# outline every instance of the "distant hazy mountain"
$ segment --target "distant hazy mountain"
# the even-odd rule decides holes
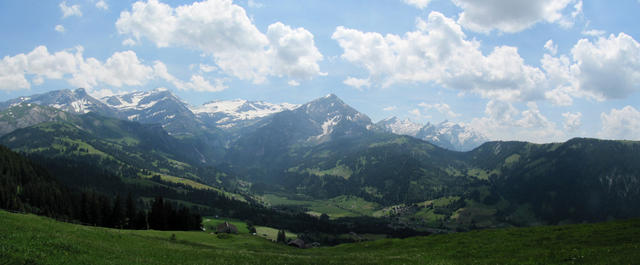
[[[425,140],[447,149],[459,151],[469,151],[488,141],[486,137],[469,127],[452,122],[446,121],[436,125],[432,124],[427,124],[417,133],[416,137],[420,139]]]
[[[81,88],[73,90],[66,89],[53,91],[41,94],[38,94],[27,97],[21,97],[0,103],[0,111],[22,103],[29,103],[33,104],[53,107],[68,112],[78,114],[82,114],[90,112],[96,112],[106,116],[114,116],[115,114],[114,110],[102,102],[87,94],[85,90]]]
[[[469,151],[488,141],[487,138],[478,132],[464,125],[448,121],[437,124],[433,124],[429,123],[424,125],[410,121],[409,119],[401,120],[396,117],[391,117],[376,123],[376,128],[383,131],[401,135],[407,135],[415,137],[419,139],[427,141],[446,149],[458,151]]]
[[[282,111],[295,109],[298,105],[286,103],[280,104],[275,104],[262,101],[250,101],[238,99],[239,100],[219,101],[214,101],[208,102],[200,106],[193,106],[189,108],[200,120],[207,124],[212,124],[220,128],[227,129],[239,126],[245,126],[265,117]]]
[[[58,121],[65,121],[71,119],[73,115],[71,115],[65,112],[55,108],[47,106],[42,106],[31,103],[16,103],[11,107],[0,112],[0,136],[11,132],[19,128],[23,128],[45,122]]]
[[[400,135],[407,135],[415,137],[424,125],[414,122],[408,119],[401,120],[395,116],[388,118],[384,119],[376,123],[376,127],[384,131],[389,132]]]
[[[189,109],[187,104],[174,95],[168,89],[157,89],[148,91],[138,91],[130,93],[102,98],[101,100],[107,104],[116,111],[117,117],[146,124],[161,124],[165,130],[171,134],[193,134],[206,127]]]

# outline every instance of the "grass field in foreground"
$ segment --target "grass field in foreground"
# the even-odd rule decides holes
[[[90,227],[58,222],[47,218],[31,215],[16,214],[0,211],[0,264],[573,264],[633,264],[640,261],[640,219],[604,223],[490,230],[404,239],[390,239],[312,249],[297,249],[274,243],[262,238],[245,234],[234,235],[226,240],[204,232],[154,231],[135,231]]]

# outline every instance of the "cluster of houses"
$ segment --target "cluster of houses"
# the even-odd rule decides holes
[[[225,221],[224,223],[221,223],[216,226],[216,233],[221,233],[236,234],[238,233],[238,229],[236,226]],[[321,245],[317,242],[309,243],[307,243],[303,240],[299,238],[295,239],[287,242],[287,245],[290,246],[300,248],[307,248],[318,247]]]

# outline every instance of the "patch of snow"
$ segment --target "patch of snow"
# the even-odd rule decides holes
[[[402,135],[416,136],[417,134],[424,125],[417,123],[413,122],[409,119],[401,120],[395,117],[391,117],[382,121],[381,123],[384,127],[392,132],[392,133]]]
[[[85,99],[79,99],[81,100],[77,100],[70,103],[71,108],[73,108],[74,112],[79,113],[86,113],[90,112],[89,108],[91,104],[90,102],[89,102]]]
[[[320,135],[316,136],[317,139],[321,139],[323,137],[328,135],[333,132],[333,129],[336,124],[340,121],[340,116],[335,116],[331,118],[326,120],[322,125],[321,127],[323,131],[324,132]]]
[[[250,120],[263,117],[280,112],[297,108],[298,105],[286,103],[276,104],[259,101],[235,100],[230,100],[228,101],[212,101],[196,107],[190,107],[190,110],[195,114],[208,115],[213,116],[222,114],[227,117],[217,120],[216,123],[221,124],[243,120]]]

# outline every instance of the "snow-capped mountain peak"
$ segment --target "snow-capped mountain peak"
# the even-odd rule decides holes
[[[317,126],[319,134],[309,137],[309,140],[313,140],[322,142],[335,137],[359,135],[370,129],[372,124],[369,117],[359,112],[345,103],[333,93],[328,95],[309,102],[299,107],[296,111],[302,113],[309,118],[310,121]]]
[[[385,131],[394,133],[394,134],[414,136],[414,138],[423,126],[422,124],[416,123],[407,118],[407,119],[402,120],[394,116],[393,117],[387,118],[379,122],[378,121],[378,126]]]
[[[401,135],[409,135],[432,143],[443,148],[459,151],[469,151],[489,140],[486,137],[464,124],[448,121],[444,121],[438,124],[427,123],[426,125],[419,124],[407,119],[402,120],[396,117],[390,117],[379,122],[375,125],[378,129],[383,131]]]
[[[107,115],[111,115],[112,112],[108,106],[100,101],[87,94],[83,88],[72,90],[67,89],[52,91],[46,93],[33,95],[29,97],[21,97],[1,103],[0,104],[0,109],[4,109],[24,103],[28,103],[33,104],[53,107],[65,111],[73,113],[82,114],[94,111]]]
[[[459,151],[469,151],[489,140],[485,136],[469,127],[465,124],[448,121],[444,121],[436,125],[432,124],[425,125],[416,135],[416,137],[433,143],[444,148]]]
[[[241,122],[254,120],[287,110],[292,110],[298,107],[300,105],[286,103],[276,104],[260,101],[250,101],[239,99],[234,100],[221,100],[208,102],[200,106],[191,106],[190,110],[199,117],[215,124],[223,128],[229,128],[234,126]]]
[[[186,103],[173,94],[167,88],[158,88],[153,90],[143,91],[136,91],[102,98],[101,101],[107,104],[112,108],[116,110],[119,118],[145,123],[155,123],[160,124],[171,134],[190,134],[202,127],[201,123],[196,117],[188,108]]]
[[[158,101],[166,100],[181,101],[165,88],[157,88],[157,89],[146,91],[138,91],[106,97],[99,99],[103,102],[116,109],[121,110],[142,110],[147,109],[154,106]]]

